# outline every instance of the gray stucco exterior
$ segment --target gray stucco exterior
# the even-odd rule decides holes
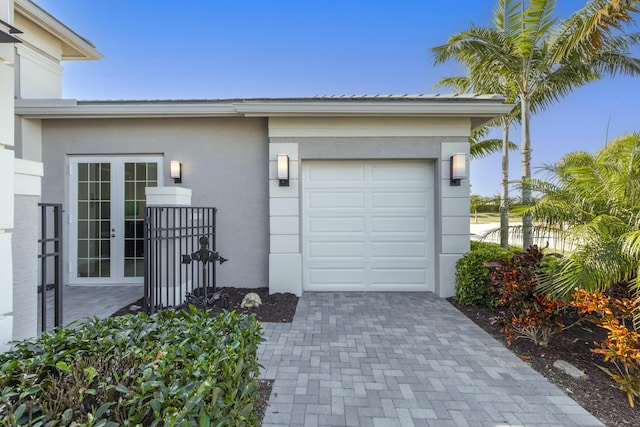
[[[44,202],[62,202],[68,207],[68,156],[85,155],[138,155],[159,154],[164,156],[165,162],[178,159],[184,165],[182,186],[193,189],[192,206],[213,206],[218,208],[217,246],[230,261],[217,270],[219,283],[223,285],[253,288],[267,286],[268,269],[267,256],[269,249],[268,177],[268,142],[266,118],[166,118],[162,119],[96,119],[74,120],[43,120],[43,161],[45,165],[42,192]],[[175,185],[168,175],[168,168],[164,168],[164,185]],[[64,275],[68,278],[68,268]]]

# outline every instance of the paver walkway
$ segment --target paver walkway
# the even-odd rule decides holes
[[[144,294],[144,290],[143,285],[92,285],[90,286],[64,286],[63,291],[63,324],[66,325],[75,320],[83,320],[92,317],[107,318],[116,311],[125,306],[141,298]],[[52,289],[47,292],[47,326],[51,328],[54,324],[54,293]],[[38,326],[40,323],[40,295],[38,295]]]
[[[263,365],[262,378],[275,380],[262,426],[595,426],[604,425],[444,300],[427,293],[305,293],[299,301],[293,324],[264,324],[265,342],[259,346],[259,361]]]

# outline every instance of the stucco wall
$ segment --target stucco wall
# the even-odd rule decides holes
[[[13,301],[14,307],[13,340],[20,340],[37,336],[38,295],[37,291],[38,279],[38,258],[33,255],[38,253],[38,227],[39,223],[37,205],[40,196],[28,195],[15,195],[15,207],[16,223],[14,231],[13,248],[13,268],[14,272],[13,283]]]
[[[164,185],[176,185],[193,190],[192,206],[214,206],[219,209],[217,219],[218,230],[217,249],[230,261],[217,269],[219,285],[246,287],[267,286],[269,242],[269,201],[268,164],[265,160],[268,156],[268,141],[266,119],[226,118],[99,119],[75,120],[43,120],[43,161],[45,165],[42,199],[46,202],[62,202],[68,207],[68,155],[163,154],[165,160]],[[180,160],[183,166],[182,184],[174,184],[169,175],[169,160]],[[69,271],[65,266],[65,277]],[[68,241],[65,248],[68,254]]]
[[[14,113],[14,45],[10,43],[0,43],[0,179],[2,183],[0,187],[0,293],[1,297],[0,302],[0,353],[8,349],[6,343],[11,340],[13,320],[12,291],[12,263],[11,244],[13,223],[14,169],[14,152],[4,147],[14,145],[14,131],[13,127]],[[0,19],[6,22],[12,23],[13,0],[0,0]]]

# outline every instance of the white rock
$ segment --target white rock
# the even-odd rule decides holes
[[[567,362],[563,360],[556,360],[553,365],[555,367],[563,371],[574,378],[579,379],[583,379],[588,378],[586,374],[574,366]]]
[[[262,303],[260,296],[257,294],[252,292],[247,294],[246,294],[243,299],[241,304],[241,308],[255,308],[259,307]]]

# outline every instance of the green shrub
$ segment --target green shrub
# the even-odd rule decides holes
[[[481,242],[472,242],[472,250],[459,259],[456,264],[456,299],[460,304],[467,305],[493,305],[493,299],[488,291],[491,284],[491,269],[483,264],[484,262],[499,261],[505,261],[510,258],[511,252],[503,249],[498,245]]]
[[[18,343],[12,351],[0,355],[0,417],[3,425],[74,425],[79,426],[154,425],[257,425],[253,405],[256,396],[259,368],[256,351],[260,339],[260,325],[253,316],[238,315],[234,312],[212,317],[205,312],[191,308],[191,311],[163,311],[150,317],[143,314],[104,319],[93,319],[85,323],[76,323],[43,335],[39,340]]]

